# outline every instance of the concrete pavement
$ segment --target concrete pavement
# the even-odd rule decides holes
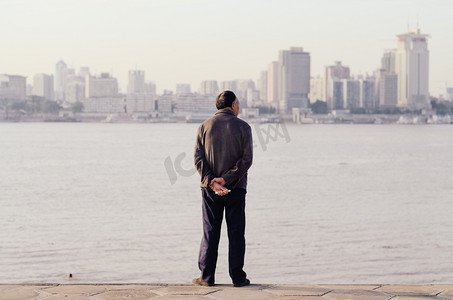
[[[278,299],[287,300],[294,299],[317,300],[360,300],[364,299],[377,300],[421,300],[425,299],[438,300],[453,300],[453,285],[340,285],[287,285],[255,284],[240,288],[235,288],[231,285],[217,285],[213,287],[202,287],[190,285],[144,284],[44,284],[36,285],[28,284],[24,285],[0,285],[0,300],[13,299],[27,300],[32,299],[50,299],[54,300],[61,299],[69,300],[90,299],[196,299],[240,300],[244,299],[257,300]]]

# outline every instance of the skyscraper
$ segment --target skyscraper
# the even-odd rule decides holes
[[[54,97],[55,95],[55,100],[61,100],[61,101],[65,100],[66,77],[66,73],[67,67],[66,63],[61,60],[56,63],[55,70],[55,79],[54,84],[55,92]]]
[[[343,100],[344,99],[343,90],[343,83],[340,81],[343,79],[350,79],[350,68],[342,65],[340,61],[336,61],[334,65],[325,67],[325,78],[324,82],[325,86],[325,94],[328,110],[337,109],[343,109],[345,108]]]
[[[398,76],[398,105],[402,107],[407,107],[413,109],[420,109],[429,106],[429,53],[426,40],[429,35],[420,33],[420,28],[419,29],[398,35],[398,45],[395,58],[395,72]]]
[[[267,101],[267,79],[268,81],[267,71],[262,71],[261,70],[260,75],[257,81],[257,89],[259,93],[259,100],[263,101]]]
[[[128,80],[127,94],[138,93],[144,93],[145,91],[145,72],[142,70],[130,70],[128,74],[129,75]]]
[[[39,74],[35,74],[34,77],[32,94],[36,96],[38,96],[42,97],[47,100],[53,100],[54,98],[54,80],[53,75]]]
[[[267,73],[268,78],[267,79],[267,98],[268,102],[277,103],[278,103],[279,99],[279,64],[278,60],[273,62],[269,63]]]
[[[200,90],[200,94],[205,95],[213,95],[217,96],[217,95],[219,92],[218,84],[217,81],[213,80],[207,80],[201,82]]]
[[[284,50],[280,51],[279,58],[280,87],[279,92],[279,108],[280,112],[284,113],[289,111],[293,108],[306,108],[308,105],[308,95],[310,91],[310,54],[303,51],[303,48],[297,47],[291,47],[290,50]]]

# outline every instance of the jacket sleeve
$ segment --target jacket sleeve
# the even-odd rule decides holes
[[[203,125],[200,125],[197,136],[194,153],[194,163],[198,172],[201,177],[201,182],[203,186],[209,186],[211,181],[215,177],[206,159],[205,151],[203,146],[204,142]]]
[[[241,178],[245,175],[252,164],[253,156],[253,144],[251,128],[249,125],[244,130],[242,138],[243,152],[242,156],[231,169],[224,173],[222,176],[226,183],[226,187],[227,186],[235,188],[234,187]]]

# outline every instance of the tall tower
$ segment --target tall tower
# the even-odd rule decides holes
[[[279,65],[278,61],[275,61],[268,64],[267,77],[268,75],[267,82],[267,98],[268,102],[273,103],[278,103],[279,99]]]
[[[128,76],[129,74],[128,81],[128,91],[127,89],[128,94],[137,93],[144,93],[145,91],[145,72],[142,70],[130,70]]]
[[[398,35],[398,45],[395,58],[395,72],[398,76],[398,105],[402,107],[407,107],[413,109],[420,109],[429,105],[429,52],[427,48],[427,39],[428,35],[420,33],[420,29]]]
[[[65,100],[66,75],[67,66],[65,62],[61,60],[56,63],[55,70],[54,84],[55,92],[54,97],[55,95],[55,100]]]
[[[280,95],[279,104],[279,110],[284,113],[289,111],[293,108],[306,108],[308,105],[308,95],[310,91],[310,54],[303,51],[303,48],[295,47],[291,47],[290,50],[284,50],[280,51],[279,59],[280,79],[280,87],[279,91]]]

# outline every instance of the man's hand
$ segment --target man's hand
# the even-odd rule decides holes
[[[229,190],[220,184],[216,182],[215,182],[211,184],[210,183],[210,187],[217,195],[222,196],[223,196],[229,193]]]
[[[210,183],[211,185],[216,182],[220,184],[221,186],[225,186],[226,184],[225,180],[221,177],[216,178],[212,179]]]

